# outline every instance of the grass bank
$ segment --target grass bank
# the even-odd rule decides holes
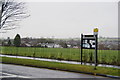
[[[25,56],[34,57],[47,58],[52,59],[67,60],[75,61],[79,61],[81,60],[80,57],[81,59],[80,51],[81,53],[80,49],[66,48],[47,48],[31,47],[1,47],[2,51],[1,52],[2,54],[13,55]],[[118,50],[98,50],[98,63],[101,64],[107,64],[116,65],[120,65],[120,58],[118,58],[119,54],[118,56]],[[94,50],[83,50],[83,62],[87,62],[91,63],[94,62]]]
[[[62,63],[54,62],[42,61],[34,60],[26,59],[14,58],[2,57],[2,63],[16,64],[20,65],[29,66],[35,67],[46,68],[60,70],[72,71],[77,72],[84,72],[96,74],[96,73],[100,74],[111,75],[116,76],[120,76],[120,74],[118,74],[118,71],[120,71],[120,69],[112,68],[101,67],[97,67],[97,70],[94,70],[94,66],[81,65],[77,64],[70,64]]]

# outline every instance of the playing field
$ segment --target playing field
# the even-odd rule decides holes
[[[37,57],[44,58],[56,59],[63,60],[67,60],[80,61],[80,56],[81,58],[80,53],[81,55],[80,51],[81,53],[80,49],[66,48],[46,48],[30,47],[1,47],[1,53],[4,54],[14,55],[25,56]],[[120,65],[120,60],[117,59],[119,59],[118,56],[118,50],[98,50],[98,63],[111,64],[116,65]],[[94,50],[83,50],[83,62],[92,62],[90,63],[94,62]]]

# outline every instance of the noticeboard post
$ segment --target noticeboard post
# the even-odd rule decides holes
[[[98,63],[97,62],[97,50],[98,46],[97,48],[98,42],[98,29],[96,27],[94,30],[94,34],[92,35],[85,35],[81,34],[81,65],[83,61],[82,60],[83,49],[94,49],[95,51],[94,57],[95,56],[94,58],[95,70]]]

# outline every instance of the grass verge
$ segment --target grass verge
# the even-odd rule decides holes
[[[94,74],[98,73],[96,74],[103,74],[107,75],[120,76],[120,74],[118,74],[118,71],[120,71],[120,69],[112,68],[101,67],[97,67],[97,70],[94,70],[94,66],[90,66],[77,64],[73,64],[61,63],[56,62],[42,61],[35,60],[27,59],[14,58],[2,57],[2,63],[16,64],[20,65],[29,66],[35,67],[46,68],[60,70],[70,71],[77,72],[83,72],[84,73],[85,72]]]

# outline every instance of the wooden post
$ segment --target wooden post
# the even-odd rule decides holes
[[[83,45],[83,34],[81,34],[81,65],[82,63],[82,59],[83,47],[82,49]]]
[[[96,33],[95,38],[95,68],[94,68],[96,71],[97,61],[97,51],[98,45],[97,47],[98,43],[98,35]]]

